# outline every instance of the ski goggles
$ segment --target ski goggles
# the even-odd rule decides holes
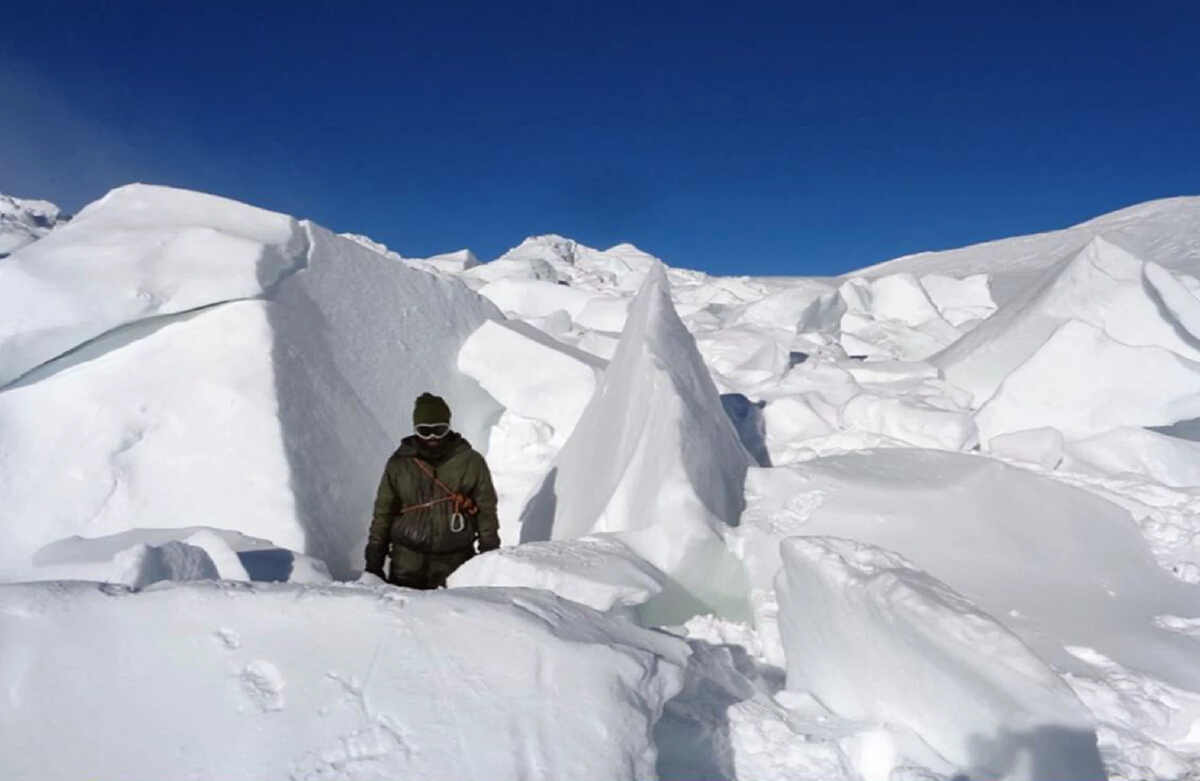
[[[423,439],[439,439],[446,436],[449,433],[450,427],[448,423],[435,423],[431,424],[419,424],[414,427],[416,435]]]

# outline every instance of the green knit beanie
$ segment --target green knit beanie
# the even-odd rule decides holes
[[[443,423],[449,423],[451,419],[451,411],[445,400],[438,396],[426,392],[420,395],[415,402],[413,414],[413,425]]]

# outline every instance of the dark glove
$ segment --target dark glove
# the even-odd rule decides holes
[[[496,550],[501,546],[498,538],[487,537],[489,538],[481,538],[478,543],[479,553],[485,553],[489,551]]]
[[[368,545],[365,554],[366,563],[365,568],[366,572],[373,574],[382,579],[386,579],[384,575],[384,564],[386,556],[386,549],[381,546]]]

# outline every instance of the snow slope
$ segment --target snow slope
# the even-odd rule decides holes
[[[854,272],[858,275],[874,278],[903,272],[922,276],[934,274],[959,278],[976,274],[994,276],[993,293],[1004,299],[1057,262],[1076,253],[1095,238],[1103,236],[1143,258],[1178,272],[1196,274],[1200,269],[1200,195],[1150,201],[1107,214],[1066,229],[994,241],[946,251],[920,253],[898,258]]]

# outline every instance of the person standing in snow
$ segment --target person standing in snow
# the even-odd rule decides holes
[[[413,413],[414,435],[406,437],[387,463],[379,486],[365,553],[366,571],[383,578],[385,560],[390,552],[391,564],[388,580],[394,585],[420,589],[443,588],[449,575],[478,552],[485,552],[499,547],[497,499],[486,460],[461,436],[450,429],[451,411],[444,399],[425,392],[416,400]]]

